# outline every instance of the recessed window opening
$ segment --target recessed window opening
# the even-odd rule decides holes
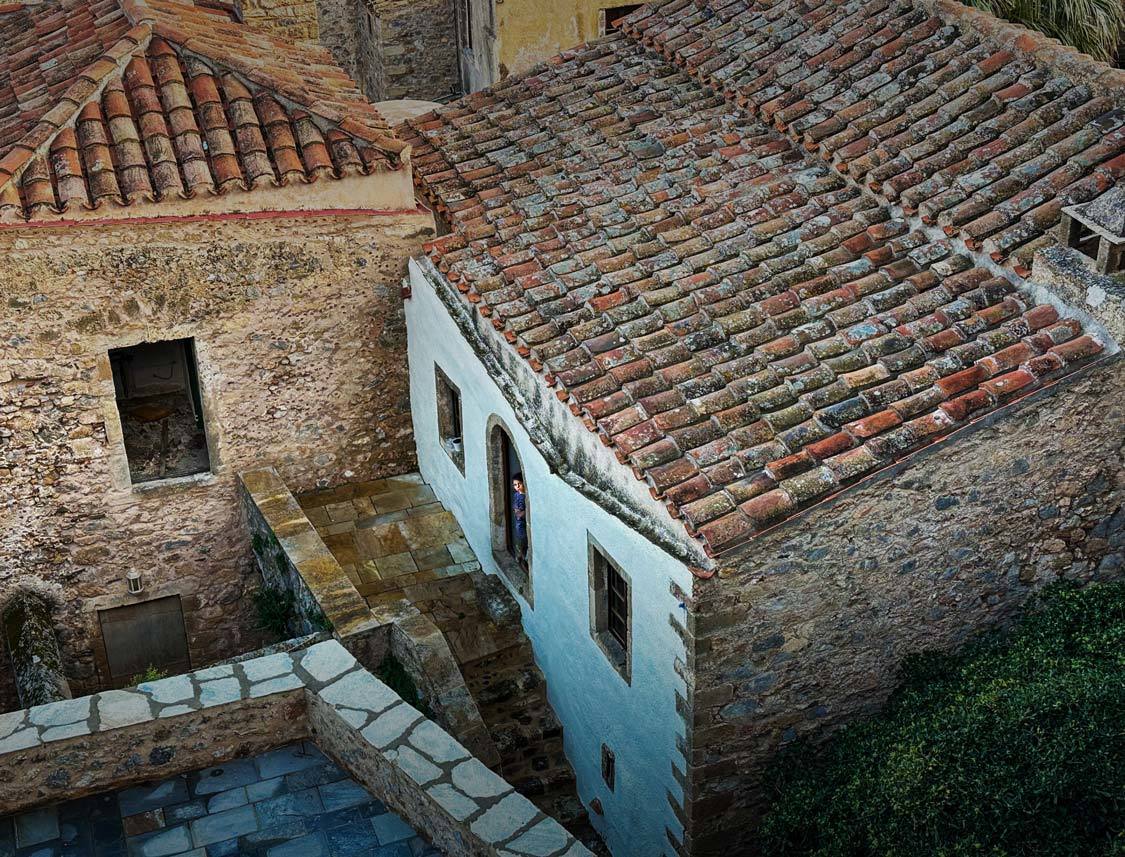
[[[461,395],[458,388],[435,363],[435,383],[438,433],[442,447],[462,472],[465,471]]]
[[[500,569],[527,600],[531,601],[532,537],[532,504],[521,461],[510,434],[495,417],[490,422],[488,437],[489,454],[488,459],[490,505],[493,555]]]
[[[590,535],[589,540],[589,563],[591,634],[612,665],[629,682],[631,675],[631,582],[618,565]]]
[[[601,770],[603,780],[611,792],[615,789],[615,754],[604,744],[602,744],[601,751]]]
[[[114,349],[109,352],[117,404],[131,479],[134,484],[181,477],[208,472],[210,465],[194,344],[190,338]]]
[[[459,29],[460,42],[462,49],[473,50],[473,42],[472,0],[459,0],[457,7],[457,13]]]
[[[600,33],[603,35],[615,29],[618,29],[623,19],[633,12],[640,8],[642,4],[629,4],[615,7],[603,8],[600,13],[601,20]]]

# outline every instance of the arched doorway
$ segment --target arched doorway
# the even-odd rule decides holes
[[[532,559],[532,498],[520,457],[510,431],[498,417],[494,415],[489,419],[487,428],[489,497],[492,550],[493,556],[501,571],[530,605],[533,601],[531,580]]]

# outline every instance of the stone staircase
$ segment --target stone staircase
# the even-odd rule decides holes
[[[546,680],[535,662],[531,644],[522,629],[518,605],[499,579],[483,573],[458,524],[416,474],[301,495],[297,500],[357,589],[373,609],[405,599],[442,631],[500,755],[500,774],[550,816],[555,818],[597,854],[608,854],[577,795],[574,773],[563,750],[563,730],[548,701]]]

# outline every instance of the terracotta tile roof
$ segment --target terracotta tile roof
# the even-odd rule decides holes
[[[87,66],[91,64],[128,31],[130,24],[114,0],[62,0],[54,3],[0,5],[0,156],[4,155],[13,143],[25,134]]]
[[[636,12],[625,25],[630,34],[832,164],[928,224],[935,224],[998,262],[1034,250],[1059,218],[1061,207],[1095,198],[1125,172],[1125,70],[1113,69],[1051,39],[948,0],[795,3],[789,0],[761,3],[732,0],[711,4],[675,0]]]
[[[930,102],[909,112],[930,129],[905,156],[913,166],[934,157],[959,167],[948,174],[921,167],[927,176],[896,190],[895,202],[924,181],[939,175],[967,193],[953,207],[988,200],[977,216],[1036,210],[984,182],[1040,195],[1038,206],[1076,198],[1120,169],[1121,118],[1109,105],[900,4],[741,5],[726,20],[693,4],[667,3],[660,20],[673,22],[676,8],[697,15],[678,28],[666,23],[659,52],[622,33],[565,54],[522,77],[410,122],[400,132],[413,145],[415,181],[452,222],[454,231],[431,245],[431,259],[572,409],[716,554],[1102,352],[1103,345],[1049,305],[1040,305],[955,238],[894,207],[882,193],[899,172],[869,178],[891,156],[862,169],[855,163],[876,149],[841,151],[896,112],[880,108],[913,84],[925,92],[974,93],[972,105],[951,97],[946,110]],[[806,85],[811,104],[784,115],[797,141],[754,118],[797,102],[776,82],[752,90],[764,106],[752,112],[667,59],[683,42],[701,60],[760,32],[774,48],[760,52],[771,79],[816,76]],[[1053,122],[1063,124],[1032,146],[1049,158],[1056,170],[1037,175],[1020,165],[1002,169],[1001,153],[971,169],[958,166],[975,148],[1000,138],[1011,151],[1036,138],[1056,99],[1069,106]],[[848,110],[826,146],[805,146],[804,134]],[[1017,133],[1009,108],[1040,117]],[[730,74],[731,91],[742,90],[750,65]],[[1053,92],[1021,102],[1012,86]],[[798,38],[797,28],[822,23],[818,35]],[[634,32],[654,16],[642,10],[632,17]],[[851,111],[853,89],[873,102]],[[1071,177],[1072,194],[1059,187],[1056,171]],[[718,19],[701,46],[693,34]],[[938,41],[908,52],[913,39]],[[995,68],[1016,65],[995,81]]]
[[[322,49],[291,44],[233,21],[225,11],[172,0],[124,0],[122,8],[102,9],[95,1],[67,0],[77,6],[75,22],[101,11],[106,23],[96,44],[72,28],[64,36],[83,46],[56,81],[33,100],[13,101],[0,128],[0,138],[10,141],[0,164],[0,222],[58,217],[74,211],[221,194],[399,168],[409,157],[408,148],[387,128],[380,115]],[[0,45],[3,69],[51,68],[52,45],[65,37],[44,24],[42,38],[28,38],[11,51]],[[0,13],[0,27],[11,16]],[[22,94],[22,83],[11,90]]]

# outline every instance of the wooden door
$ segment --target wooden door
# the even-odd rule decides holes
[[[128,686],[133,683],[134,678],[151,666],[172,675],[183,673],[191,670],[180,596],[176,595],[100,611],[99,616],[111,682],[114,687]]]

